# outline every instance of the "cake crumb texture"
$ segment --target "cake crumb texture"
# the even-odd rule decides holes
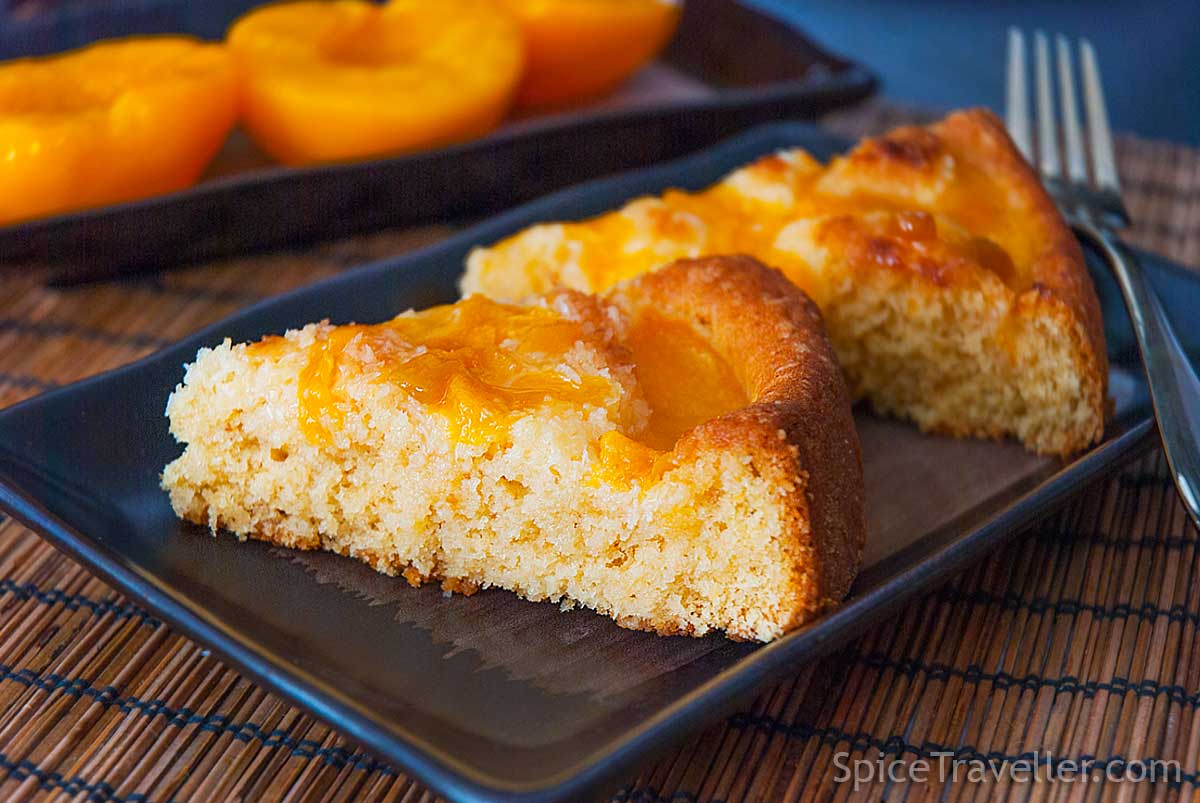
[[[1014,437],[1034,452],[1066,456],[1101,439],[1107,402],[1107,361],[1099,304],[1077,241],[996,118],[985,110],[960,111],[929,127],[907,126],[868,140],[824,166],[800,149],[771,154],[730,174],[717,184],[697,193],[669,190],[660,197],[639,198],[611,213],[586,221],[537,225],[469,256],[461,289],[501,299],[517,299],[563,287],[597,293],[675,258],[715,253],[746,253],[780,269],[819,305],[854,398],[865,398],[881,413],[911,419],[926,431],[965,437]]]
[[[809,620],[845,595],[861,561],[865,530],[861,460],[846,388],[814,305],[779,273],[747,258],[685,260],[613,288],[603,299],[563,289],[521,307],[469,299],[449,308],[400,316],[400,324],[352,328],[315,324],[254,344],[225,343],[199,352],[167,404],[172,434],[186,447],[161,478],[176,512],[187,521],[288,547],[330,550],[365,561],[378,571],[464,593],[490,587],[507,588],[527,598],[588,606],[627,627],[698,636],[720,630],[731,638],[767,641]],[[720,404],[745,403],[688,426],[669,444],[652,445],[649,435],[661,419],[679,427],[680,416],[657,418],[638,374],[656,370],[654,354],[625,341],[647,319],[687,328],[701,356],[737,383]],[[427,397],[413,384],[413,359],[475,359],[454,338],[435,339],[430,316],[470,314],[473,333],[486,319],[503,366],[423,375],[446,380],[440,393]],[[524,307],[549,329],[506,331],[506,320],[530,321]],[[462,429],[478,412],[492,429]],[[561,393],[563,378],[587,393]],[[692,415],[710,415],[714,408],[699,406]],[[654,390],[658,406],[672,402]]]

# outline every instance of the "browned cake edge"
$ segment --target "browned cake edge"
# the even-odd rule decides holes
[[[736,448],[757,454],[756,469],[773,473],[778,487],[792,487],[790,522],[795,545],[793,568],[799,600],[789,627],[794,627],[844,598],[861,565],[866,535],[865,496],[861,452],[846,385],[816,305],[782,274],[750,257],[738,255],[681,260],[617,286],[608,298],[634,314],[639,306],[690,324],[735,368],[752,401],[751,405],[703,423],[685,435],[675,447],[681,458],[708,449]]]
[[[1073,335],[1078,373],[1092,390],[1089,400],[1094,412],[1092,430],[1079,432],[1064,454],[1084,448],[1101,438],[1107,409],[1108,361],[1100,304],[1079,243],[1034,171],[1018,150],[1001,121],[988,109],[971,109],[952,113],[929,128],[950,145],[957,158],[965,159],[994,178],[1000,186],[1011,187],[1030,209],[1029,225],[1035,230],[1029,233],[1043,246],[1032,264],[1033,285],[1017,298],[1018,314],[1032,317],[1051,316],[1063,322]]]

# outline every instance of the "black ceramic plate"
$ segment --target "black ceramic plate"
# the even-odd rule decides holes
[[[242,341],[329,316],[335,322],[384,320],[400,310],[451,300],[466,252],[539,220],[589,216],[666,186],[702,187],[738,165],[777,148],[800,145],[825,158],[844,145],[802,124],[763,127],[690,158],[567,190],[512,211],[423,251],[359,269],[254,307],[133,365],[36,398],[0,413],[0,505],[185,633],[217,650],[231,663],[456,801],[579,801],[608,791],[631,765],[727,710],[774,676],[825,653],[1000,542],[1049,505],[1147,442],[1153,430],[1125,316],[1106,273],[1096,272],[1108,324],[1117,412],[1102,445],[1068,463],[1033,457],[1016,446],[921,436],[905,424],[859,416],[866,461],[871,530],[867,568],[844,606],[812,625],[764,647],[716,639],[665,638],[622,630],[600,615],[522,601],[502,590],[454,598],[378,575],[347,559],[235,542],[177,522],[158,483],[160,468],[179,453],[163,416],[166,398],[197,348],[227,337]],[[1188,342],[1197,343],[1197,321],[1182,312],[1200,308],[1200,283],[1182,271],[1146,257],[1153,276]]]
[[[868,95],[875,81],[865,69],[825,52],[791,26],[734,0],[686,0],[678,32],[662,57],[611,97],[572,111],[510,121],[489,136],[461,145],[389,158],[310,168],[274,167],[236,132],[203,181],[186,191],[125,204],[0,227],[0,263],[38,262],[58,267],[58,281],[72,281],[160,267],[376,229],[489,214],[583,180],[673,159],[714,143],[752,125],[783,119],[809,118]],[[248,3],[199,5],[174,27],[199,34],[223,30],[235,10]],[[135,19],[115,28],[103,13],[89,27],[106,36],[143,31]],[[31,32],[26,41],[41,41]]]

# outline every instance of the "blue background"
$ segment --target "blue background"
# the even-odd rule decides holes
[[[1115,130],[1200,145],[1200,0],[1101,0],[1086,3],[1045,0],[999,2],[932,0],[917,3],[880,0],[749,0],[755,5],[794,22],[828,49],[871,67],[882,80],[881,93],[886,97],[942,109],[983,104],[1002,112],[1006,32],[1009,25],[1089,38],[1096,47]]]

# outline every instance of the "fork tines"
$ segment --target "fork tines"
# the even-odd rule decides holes
[[[1026,36],[1019,30],[1011,27],[1008,38],[1007,93],[1006,120],[1011,136],[1025,158],[1037,167],[1048,190],[1066,213],[1101,216],[1107,224],[1116,227],[1128,225],[1128,217],[1121,202],[1113,145],[1095,51],[1085,38],[1078,45],[1083,90],[1082,102],[1086,112],[1086,143],[1080,119],[1074,60],[1069,40],[1061,34],[1055,37],[1055,62],[1052,68],[1049,37],[1042,31],[1035,32],[1033,39],[1033,62],[1036,114],[1031,116],[1026,69]],[[1055,95],[1056,77],[1058,88],[1056,112]]]

